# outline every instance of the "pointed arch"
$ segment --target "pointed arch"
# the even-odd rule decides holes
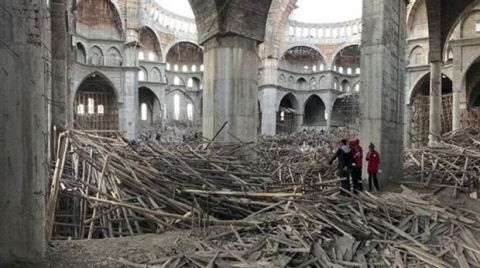
[[[88,63],[91,65],[104,65],[104,54],[100,47],[96,46],[94,46],[89,50],[88,55]]]
[[[305,101],[304,108],[304,120],[303,122],[305,126],[326,126],[327,122],[326,117],[326,107],[324,101],[317,94],[313,94]]]
[[[77,32],[86,37],[93,39],[123,39],[125,36],[125,26],[121,11],[115,0],[81,0],[77,5],[77,15],[76,19],[77,25]]]
[[[160,39],[155,30],[148,26],[143,26],[140,30],[139,39],[141,47],[140,50],[144,56],[143,60],[152,61],[160,61],[163,59],[163,55],[161,45]]]
[[[121,53],[116,47],[112,47],[107,51],[106,60],[106,65],[109,66],[122,66],[123,64],[123,58]]]

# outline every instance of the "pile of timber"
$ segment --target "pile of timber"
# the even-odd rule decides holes
[[[480,244],[475,237],[480,229],[480,214],[470,210],[442,205],[431,196],[417,194],[407,189],[402,194],[392,193],[375,196],[368,193],[345,196],[329,190],[328,186],[336,185],[337,181],[325,181],[317,185],[324,190],[308,194],[293,176],[293,182],[282,184],[272,178],[270,173],[259,169],[257,165],[239,160],[223,148],[220,153],[208,145],[191,148],[188,144],[175,147],[158,143],[132,144],[119,137],[106,137],[70,130],[59,136],[58,158],[53,172],[47,224],[50,236],[56,239],[72,238],[77,239],[114,237],[181,229],[214,228],[222,225],[221,233],[215,232],[197,244],[196,252],[183,252],[179,249],[179,254],[139,264],[130,262],[127,257],[116,261],[130,267],[365,267],[480,267]]]
[[[329,161],[338,148],[340,139],[352,139],[358,136],[357,130],[346,128],[337,128],[328,132],[308,131],[287,135],[281,135],[265,137],[261,137],[255,149],[259,160],[255,162],[260,170],[270,172],[272,179],[280,183],[299,183],[310,186],[305,188],[306,192],[309,189],[317,191],[316,184],[335,179],[335,165],[329,165]]]
[[[249,221],[245,222],[244,218],[273,204],[270,199],[303,195],[303,187],[297,183],[279,184],[271,179],[271,174],[256,169],[252,163],[241,161],[227,150],[222,149],[221,154],[207,145],[193,148],[186,144],[138,143],[132,144],[118,136],[114,137],[103,137],[70,129],[59,137],[58,156],[53,174],[48,215],[49,233],[59,239],[71,237],[76,239],[89,238],[105,238],[185,228],[200,224],[253,224]],[[335,186],[338,182],[334,180],[316,184],[317,187]]]
[[[463,209],[454,209],[443,206],[429,196],[421,196],[405,188],[402,194],[386,194],[382,196],[374,196],[367,193],[352,197],[332,196],[316,196],[308,198],[282,200],[263,212],[253,214],[245,219],[262,221],[255,226],[233,227],[224,232],[209,236],[197,244],[196,252],[186,252],[140,264],[121,259],[117,261],[132,267],[323,267],[335,268],[340,267],[434,267],[457,268],[478,267],[480,263],[480,244],[472,233],[480,228],[479,214]]]
[[[429,186],[454,188],[454,196],[459,191],[466,192],[470,192],[478,190],[480,179],[480,132],[474,129],[466,129],[447,134],[441,138],[441,142],[438,146],[432,147],[425,147],[408,150],[406,154],[405,168],[406,174],[415,179],[417,184]]]

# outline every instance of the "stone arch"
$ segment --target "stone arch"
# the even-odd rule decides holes
[[[308,83],[305,78],[302,77],[298,79],[296,83],[296,89],[299,90],[304,91],[302,90],[307,90],[308,88]]]
[[[352,43],[344,45],[337,49],[334,55],[331,67],[332,70],[334,70],[336,65],[338,68],[343,67],[341,68],[346,68],[351,67],[349,68],[355,69],[360,66],[360,57],[361,59],[360,51],[360,47],[358,43]]]
[[[138,101],[139,103],[138,108],[139,106],[138,116],[140,127],[143,129],[147,129],[153,127],[157,125],[161,122],[161,116],[162,114],[160,101],[155,93],[149,88],[145,86],[141,86],[138,91],[139,96]]]
[[[116,130],[119,128],[118,107],[118,94],[112,82],[103,74],[99,72],[93,72],[84,78],[76,90],[73,104],[74,118],[73,128],[89,130]]]
[[[341,90],[340,84],[339,83],[339,79],[336,77],[334,77],[333,82],[333,88],[336,90]]]
[[[87,55],[85,47],[82,42],[77,42],[76,47],[76,62],[84,64],[88,63],[87,62]]]
[[[103,52],[100,47],[96,46],[94,46],[89,50],[88,55],[88,63],[91,65],[104,65],[104,56]]]
[[[166,93],[166,107],[167,105],[166,114],[168,119],[176,121],[188,121],[187,106],[191,103],[195,108],[195,103],[193,99],[187,94],[185,90],[179,88],[175,88],[167,92]],[[175,96],[178,96],[179,105],[178,109],[178,117],[176,117],[175,112]]]
[[[82,0],[77,5],[77,15],[76,19],[77,25],[76,29],[80,34],[92,39],[122,39],[125,35],[125,27],[121,12],[116,1],[110,0]]]
[[[303,122],[305,126],[326,126],[327,122],[326,117],[326,107],[324,101],[317,95],[313,93],[306,101],[304,105],[304,120]]]
[[[288,82],[288,86],[286,86],[290,89],[294,89],[295,87],[295,80],[293,76],[289,76]]]
[[[194,76],[190,78],[189,79],[187,83],[187,88],[189,88],[191,90],[196,91],[200,90],[201,84],[201,80],[197,77]]]
[[[309,83],[311,91],[312,90],[314,90],[318,88],[317,83],[317,81],[315,77],[313,77],[310,79],[310,83]]]
[[[428,143],[429,129],[430,93],[430,73],[428,72],[420,78],[418,80],[412,89],[409,98],[409,102],[412,108],[412,112],[411,127],[409,128],[412,132],[407,134],[412,136],[412,142],[414,146],[426,146]],[[442,79],[442,112],[441,116],[442,124],[442,134],[449,132],[452,128],[452,81],[447,76],[443,74]]]
[[[180,86],[185,87],[186,85],[184,79],[179,76],[174,76],[171,82],[174,87],[176,87]]]
[[[139,67],[138,76],[138,81],[141,82],[148,82],[149,80],[149,74],[146,68],[142,66]]]
[[[280,87],[287,88],[287,84],[286,79],[284,74],[281,74],[278,78],[277,82]]]
[[[292,93],[288,93],[281,99],[278,107],[277,118],[277,133],[292,133],[296,131],[298,123],[298,114],[299,104],[297,99]]]
[[[177,64],[180,68],[178,69],[181,70],[181,66],[185,65],[190,66],[194,65],[199,66],[203,65],[203,49],[198,45],[192,42],[188,41],[181,41],[173,44],[168,48],[166,56],[166,62],[173,66],[173,65]]]
[[[107,51],[106,60],[106,65],[109,66],[122,66],[123,64],[123,58],[121,53],[116,47],[112,47]]]
[[[153,67],[150,72],[150,82],[161,83],[162,81],[162,74],[159,68],[155,67]]]
[[[320,89],[327,89],[328,87],[327,80],[325,76],[321,76],[318,81],[318,85]]]
[[[153,61],[160,61],[163,59],[162,50],[161,46],[160,39],[155,31],[151,27],[147,26],[143,26],[140,30],[139,39],[141,46],[140,50],[144,55],[144,60]]]
[[[427,65],[428,63],[428,58],[424,48],[422,46],[418,45],[413,48],[412,49],[409,54],[409,60],[408,65],[411,66]]]
[[[279,68],[295,72],[313,72],[313,66],[316,66],[315,69],[319,68],[321,64],[325,64],[325,58],[319,51],[319,50],[311,46],[301,45],[297,45],[291,47],[285,51],[279,61]]]
[[[351,90],[350,82],[348,80],[344,79],[341,84],[341,91],[344,92],[350,92]]]

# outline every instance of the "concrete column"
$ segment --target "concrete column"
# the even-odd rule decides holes
[[[123,75],[123,82],[125,93],[123,103],[120,103],[119,112],[119,116],[120,130],[124,132],[125,138],[129,139],[133,139],[139,135],[139,127],[137,127],[137,111],[139,111],[138,80],[138,71],[135,67],[137,63],[137,49],[135,45],[131,44],[125,48],[125,52],[124,63],[125,67],[131,67],[129,68],[125,68]]]
[[[273,87],[263,88],[262,93],[263,97],[262,98],[262,122],[261,131],[262,135],[267,135],[272,136],[276,134],[277,106],[276,108],[277,94],[277,89]]]
[[[462,50],[460,46],[452,46],[453,54],[454,54],[453,61],[453,89],[452,112],[452,131],[459,130],[461,127],[461,121],[462,113],[466,106],[465,104],[462,110],[461,103],[464,95],[465,94],[461,92],[466,92],[466,89],[464,88],[462,66]]]
[[[68,44],[67,40],[66,15],[66,5],[65,0],[51,0],[50,8],[51,12],[51,30],[54,34],[51,41],[52,49],[52,73],[54,74],[52,77],[52,99],[54,103],[52,106],[52,124],[58,128],[56,129],[67,127],[67,120],[66,107],[68,102],[66,96],[67,90],[67,48]],[[53,126],[49,127],[53,130]]]
[[[405,112],[404,133],[404,146],[406,149],[410,149],[412,147],[411,138],[411,134],[412,128],[411,130],[412,124],[412,119],[413,113],[412,106],[413,105],[409,104],[407,105],[406,106]]]
[[[0,207],[1,214],[0,225],[0,267],[17,267],[14,263],[22,267],[37,267],[33,263],[41,261],[44,256],[46,245],[45,220],[45,205],[47,184],[48,164],[46,149],[48,144],[47,125],[47,98],[50,85],[49,48],[50,50],[49,25],[46,2],[42,0],[19,1],[15,0],[2,0],[0,11],[0,57],[1,61],[0,84]]]
[[[402,179],[403,147],[404,100],[405,64],[405,12],[406,8],[404,0],[363,0],[363,17],[361,57],[362,81],[363,85],[360,98],[361,116],[361,140],[363,148],[368,148],[369,143],[373,142],[380,153],[382,161],[382,180]]]
[[[238,35],[233,34],[224,36],[215,36],[204,43],[204,94],[203,117],[203,135],[207,138],[212,139],[221,128],[224,123],[228,122],[225,128],[215,140],[226,144],[238,142],[228,132],[244,142],[254,142],[257,138],[257,104],[258,88],[257,77],[258,58],[257,54],[258,42],[252,39]]]
[[[442,127],[441,123],[442,105],[442,73],[441,69],[442,63],[441,61],[436,61],[430,63],[430,90],[429,125],[429,146],[435,146],[439,141],[439,136],[441,135]]]

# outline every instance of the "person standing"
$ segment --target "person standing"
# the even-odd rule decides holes
[[[368,161],[368,171],[367,169],[369,176],[369,190],[371,193],[372,189],[372,183],[375,187],[376,191],[380,191],[379,187],[377,175],[379,170],[380,158],[380,157],[379,153],[375,150],[375,146],[372,142],[369,147],[369,152],[368,152],[366,157],[366,161]]]
[[[355,193],[362,192],[363,190],[362,172],[363,160],[363,150],[358,139],[352,140],[353,161],[352,174],[351,174],[354,192]]]
[[[332,158],[329,163],[331,165],[338,158],[337,172],[337,176],[341,179],[341,187],[346,191],[350,191],[350,179],[349,179],[352,166],[353,158],[353,154],[350,148],[347,144],[347,140],[343,138],[340,142],[340,147]],[[341,192],[345,195],[346,193]]]

